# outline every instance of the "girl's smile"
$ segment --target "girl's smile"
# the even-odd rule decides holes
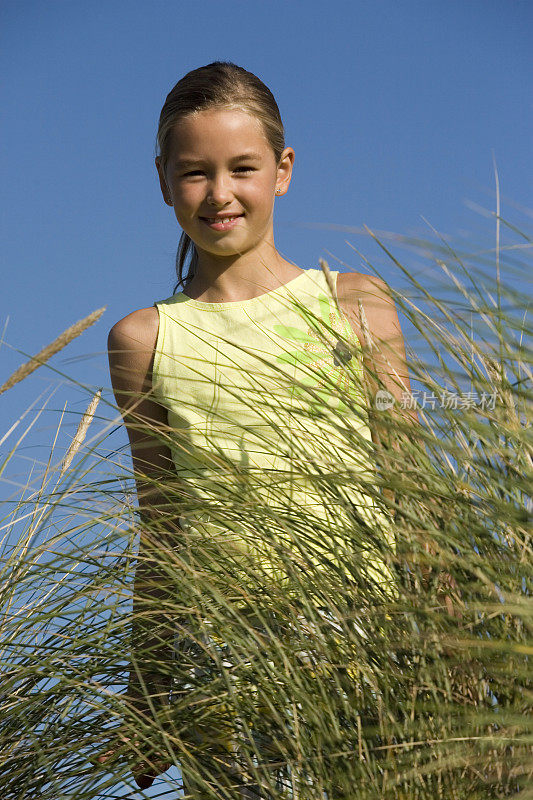
[[[210,218],[200,217],[212,230],[223,231],[229,230],[235,227],[240,219],[244,215],[236,215],[234,216],[229,215],[222,217],[212,217]]]

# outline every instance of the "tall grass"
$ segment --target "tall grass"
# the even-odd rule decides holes
[[[374,238],[396,269],[393,294],[408,344],[408,365],[421,423],[415,434],[398,407],[379,411],[357,367],[361,352],[324,319],[303,319],[330,350],[333,335],[343,340],[338,365],[348,380],[302,380],[297,389],[299,434],[273,431],[284,458],[275,474],[252,476],[218,454],[207,454],[194,491],[172,472],[152,485],[160,513],[140,517],[134,502],[134,477],[119,452],[101,458],[120,417],[112,403],[95,393],[68,454],[51,457],[36,489],[32,475],[24,492],[6,505],[2,520],[1,603],[2,715],[0,725],[3,794],[7,800],[126,796],[177,797],[183,768],[198,797],[242,797],[236,783],[245,779],[260,786],[263,797],[398,799],[532,798],[531,571],[531,328],[523,293],[532,242],[514,226],[498,217],[498,248],[480,253],[455,251],[447,242],[402,241],[423,262],[420,278],[379,237]],[[329,513],[319,514],[289,501],[290,476],[317,488]],[[163,760],[174,766],[146,792],[137,788],[130,769]],[[220,525],[222,536],[208,535],[187,522],[207,513]],[[387,433],[378,447],[362,434],[361,425],[377,422]],[[277,396],[259,387],[265,419]],[[6,435],[2,472],[17,452]],[[175,430],[158,431],[167,444],[183,445]],[[517,241],[500,245],[500,223]],[[125,693],[131,663],[137,691]],[[260,556],[267,553],[278,569],[272,574]],[[231,757],[238,767],[233,773],[222,766]],[[241,541],[247,541],[252,558],[242,556]],[[366,270],[380,274],[364,256]],[[317,362],[307,364],[314,379]],[[112,752],[104,764],[96,756]]]

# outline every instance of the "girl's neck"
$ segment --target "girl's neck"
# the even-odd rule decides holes
[[[290,262],[280,257],[273,263],[256,262],[246,264],[241,261],[229,265],[211,264],[202,266],[200,261],[197,272],[193,278],[185,287],[184,294],[192,299],[207,303],[228,302],[240,302],[248,300],[278,288],[296,277],[304,271]]]

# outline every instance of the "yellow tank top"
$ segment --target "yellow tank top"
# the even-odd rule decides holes
[[[180,292],[154,304],[160,314],[152,377],[154,398],[168,410],[172,458],[178,475],[193,497],[203,501],[179,518],[184,531],[201,531],[221,540],[241,558],[248,557],[274,578],[283,578],[283,563],[258,535],[253,514],[258,502],[271,513],[270,536],[289,536],[294,557],[305,573],[306,564],[345,564],[350,537],[342,535],[354,521],[347,514],[345,502],[317,484],[317,476],[348,468],[370,481],[374,470],[362,448],[354,448],[342,433],[343,426],[349,426],[355,439],[371,441],[371,434],[365,420],[363,395],[345,366],[349,360],[353,375],[362,376],[362,360],[351,358],[339,334],[361,351],[359,343],[344,314],[339,315],[322,269],[308,269],[277,289],[245,301],[210,303],[195,300]],[[379,529],[394,550],[394,538],[390,519],[377,511],[373,499],[350,487],[349,477],[340,490],[353,501],[362,518]],[[367,551],[359,553],[357,561],[372,579],[388,587],[393,575],[369,540]],[[291,511],[317,521],[317,536],[297,542],[297,526],[287,524]],[[353,414],[334,388],[349,392],[360,412]],[[331,272],[335,288],[338,271]],[[309,412],[318,408],[319,419]]]

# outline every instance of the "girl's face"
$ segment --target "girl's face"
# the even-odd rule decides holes
[[[210,110],[191,114],[179,121],[172,130],[168,159],[164,170],[158,157],[156,164],[165,201],[173,206],[178,223],[196,245],[200,256],[202,252],[221,257],[244,253],[256,247],[265,240],[273,243],[273,211],[275,195],[285,193],[290,181],[294,156],[293,148],[285,148],[278,165],[258,119],[240,110]],[[231,218],[229,222],[221,222],[225,218]]]

